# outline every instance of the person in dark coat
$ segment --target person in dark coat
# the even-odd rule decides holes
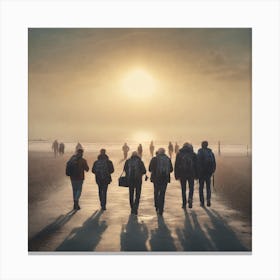
[[[78,149],[75,155],[74,155],[69,159],[68,163],[73,166],[73,170],[70,176],[72,186],[73,194],[74,205],[73,208],[75,210],[80,210],[79,199],[81,195],[82,191],[82,187],[84,180],[84,171],[88,172],[89,168],[87,162],[83,157],[83,149]]]
[[[129,190],[129,199],[131,210],[131,214],[133,214],[137,215],[138,213],[139,203],[141,194],[142,182],[142,176],[146,173],[146,169],[143,162],[136,151],[135,150],[132,154],[131,158],[130,158],[125,162],[124,169],[126,176],[128,180]]]
[[[175,164],[175,178],[176,180],[180,180],[182,193],[182,208],[185,209],[186,207],[187,200],[186,199],[186,189],[187,181],[189,185],[189,189],[188,202],[189,208],[192,208],[193,197],[194,187],[194,180],[197,176],[197,159],[196,155],[193,150],[193,146],[189,143],[185,143],[181,149],[179,151],[176,157]]]
[[[95,174],[96,182],[98,186],[99,191],[99,195],[100,205],[102,210],[106,210],[107,192],[108,186],[111,182],[112,180],[111,175],[114,171],[113,163],[112,162],[106,154],[106,150],[105,149],[101,149],[97,160],[93,163],[92,172],[93,173]]]
[[[203,191],[205,182],[206,184],[206,192],[207,206],[210,207],[211,205],[211,178],[216,169],[216,162],[214,154],[211,149],[208,148],[208,143],[207,141],[203,141],[197,155],[198,168],[199,188],[200,205],[204,208],[204,195]]]
[[[156,156],[152,158],[152,159],[149,166],[149,170],[151,173],[151,180],[154,184],[154,205],[159,215],[162,215],[164,210],[164,206],[165,196],[167,185],[170,181],[170,173],[173,172],[173,168],[172,163],[169,157],[165,154],[165,149],[161,147],[158,151]]]

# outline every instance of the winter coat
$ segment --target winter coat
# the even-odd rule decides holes
[[[139,156],[133,156],[127,160],[126,161],[124,166],[124,170],[126,174],[126,176],[128,180],[129,185],[131,186],[135,184],[141,184],[142,182],[142,176],[146,173],[146,169],[143,162]]]
[[[114,171],[114,169],[112,161],[110,160],[109,159],[107,155],[99,155],[97,161],[96,160],[93,164],[92,171],[95,175],[96,183],[99,185],[107,185],[111,183],[112,181],[111,175]]]
[[[162,183],[169,183],[170,181],[170,173],[173,172],[173,168],[172,163],[170,159],[170,158],[165,155],[163,155],[159,154],[151,159],[149,166],[149,170],[151,173],[151,182],[154,182],[155,184]],[[168,158],[169,166],[169,171],[166,177],[164,178],[159,178],[157,173],[157,169],[158,161],[160,157],[164,157]]]
[[[197,157],[193,150],[192,146],[183,146],[185,147],[181,148],[176,156],[175,165],[175,178],[176,180],[181,179],[193,179],[197,178]],[[189,168],[186,170],[184,170],[184,157],[187,156],[188,156],[192,159],[192,163],[191,168]]]

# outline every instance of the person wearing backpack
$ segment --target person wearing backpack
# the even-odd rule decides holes
[[[128,180],[129,190],[129,199],[131,211],[131,215],[132,214],[138,215],[138,210],[141,193],[142,183],[142,176],[146,173],[146,169],[143,162],[136,151],[135,150],[132,154],[131,158],[130,158],[125,162],[124,169],[126,176]]]
[[[73,193],[74,206],[73,209],[75,210],[79,210],[81,209],[79,205],[79,199],[81,195],[83,182],[84,180],[84,171],[88,172],[89,168],[87,162],[83,157],[83,149],[78,149],[75,155],[72,156],[67,163],[66,168],[66,175],[70,177]]]
[[[193,200],[194,184],[194,180],[197,176],[197,159],[196,155],[193,150],[193,146],[189,143],[185,143],[181,149],[179,151],[176,157],[175,164],[175,179],[180,181],[182,193],[182,209],[186,209],[187,200],[186,199],[186,191],[187,181],[189,185],[189,189],[188,202],[189,208],[192,208]]]
[[[111,182],[112,180],[111,175],[114,171],[113,163],[112,162],[106,154],[106,150],[105,149],[101,149],[97,159],[93,164],[92,171],[95,175],[96,182],[98,186],[99,194],[100,205],[102,210],[106,210],[107,192],[108,186]]]
[[[211,149],[208,148],[208,143],[207,141],[203,141],[201,145],[201,147],[198,151],[197,155],[198,165],[199,190],[200,204],[203,208],[204,206],[204,195],[203,191],[204,187],[204,183],[206,183],[206,194],[207,206],[210,207],[211,205],[211,178],[216,169],[216,163],[214,154]]]
[[[149,166],[149,170],[151,173],[151,179],[154,184],[154,203],[156,210],[159,215],[163,215],[165,196],[167,185],[170,181],[170,174],[173,170],[172,162],[171,161],[169,157],[165,154],[165,150],[164,148],[160,148],[157,153],[157,155],[153,158],[152,159]]]

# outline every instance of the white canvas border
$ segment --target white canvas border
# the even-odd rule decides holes
[[[1,163],[1,189],[0,198],[1,232],[0,279],[7,279],[276,279],[280,279],[279,262],[279,140],[279,1],[185,1],[123,2],[111,1],[96,2],[90,1],[22,1],[1,1],[1,8]],[[27,27],[253,27],[253,172],[253,255],[220,255],[124,256],[62,255],[54,256],[28,255],[27,246],[27,82]]]

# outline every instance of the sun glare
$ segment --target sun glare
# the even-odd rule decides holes
[[[154,139],[155,137],[156,136],[151,133],[143,131],[138,131],[133,134],[133,141],[135,141],[139,143],[148,142]]]
[[[155,91],[155,81],[153,77],[146,71],[142,69],[136,69],[127,74],[123,80],[123,89],[124,91],[127,95],[139,98],[147,98],[151,96],[152,96]]]

